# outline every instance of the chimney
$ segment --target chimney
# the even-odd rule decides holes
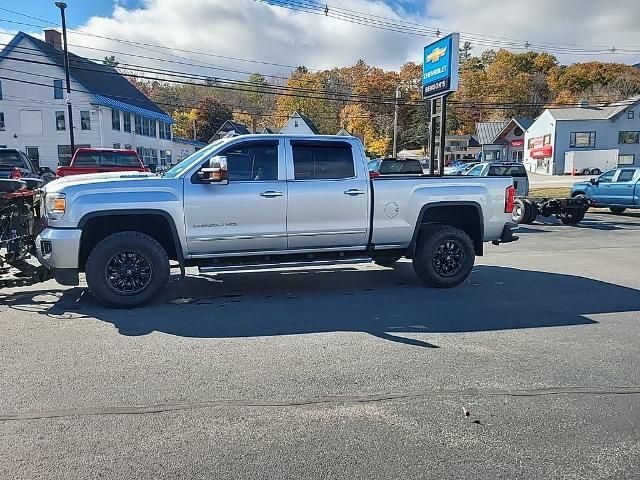
[[[587,108],[589,106],[589,102],[585,99],[581,99],[579,102],[579,107],[582,108]]]
[[[58,50],[62,50],[62,38],[61,33],[54,29],[44,29],[45,37],[45,42],[49,44]]]

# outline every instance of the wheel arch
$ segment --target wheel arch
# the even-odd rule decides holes
[[[165,250],[170,259],[177,260],[182,267],[184,263],[184,254],[176,226],[172,216],[163,210],[151,209],[135,209],[119,210],[115,209],[91,212],[82,217],[78,225],[82,232],[80,241],[79,264],[80,270],[83,270],[91,250],[103,239],[112,234],[124,231],[134,231],[146,234],[157,240]]]
[[[460,229],[466,233],[471,239],[474,245],[474,249],[477,256],[483,256],[484,238],[484,218],[481,206],[477,202],[469,201],[454,201],[450,202],[445,201],[430,203],[422,207],[419,213],[409,249],[410,254],[414,256],[419,233],[424,226],[430,224],[446,224]]]

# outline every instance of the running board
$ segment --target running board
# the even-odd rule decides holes
[[[263,263],[227,265],[213,266],[199,266],[199,273],[224,272],[229,272],[253,270],[286,270],[294,268],[320,266],[328,266],[337,265],[335,266],[369,263],[373,262],[370,257],[354,257],[356,258],[326,260],[292,261]]]

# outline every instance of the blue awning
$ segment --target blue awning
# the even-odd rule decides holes
[[[107,97],[98,94],[94,94],[95,102],[100,105],[141,116],[154,120],[171,124],[175,123],[169,115],[160,113],[135,106]]]

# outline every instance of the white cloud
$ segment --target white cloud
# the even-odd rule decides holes
[[[420,61],[422,46],[432,38],[400,34],[362,26],[329,17],[293,11],[250,0],[145,0],[139,8],[125,7],[132,3],[117,1],[111,17],[92,17],[81,29],[92,34],[141,42],[169,47],[290,65],[305,65],[311,68],[329,68],[335,66],[351,65],[361,58],[370,64],[395,69],[408,60]],[[640,18],[637,0],[616,0],[614,7],[601,1],[569,0],[427,0],[426,15],[420,17],[406,13],[407,1],[401,4],[406,8],[396,11],[381,0],[334,0],[328,2],[341,8],[438,27],[444,31],[452,30],[477,33],[484,36],[505,37],[532,42],[612,46],[635,46],[640,51],[640,40],[636,33]],[[255,71],[286,76],[291,69],[177,52],[151,48],[143,49],[89,36],[70,34],[70,43],[123,52],[190,62],[198,61],[240,70]],[[149,65],[181,71],[189,70],[213,76],[238,78],[239,74],[195,68],[127,57],[121,53],[114,53],[122,62]],[[623,55],[595,57],[559,54],[559,59],[564,62],[583,60],[613,60],[628,63],[640,62],[640,56]],[[89,57],[101,58],[108,53],[71,48]],[[478,54],[487,47],[476,42],[473,54]]]

